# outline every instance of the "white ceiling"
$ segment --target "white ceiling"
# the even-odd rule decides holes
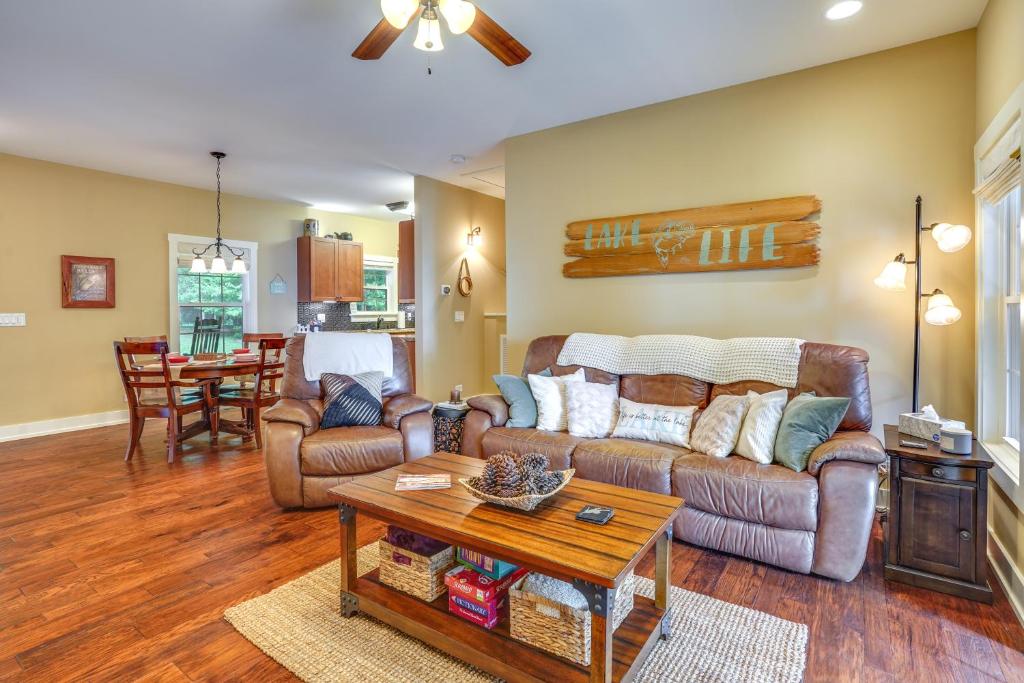
[[[518,67],[506,68],[468,36],[444,35],[445,50],[432,56],[433,75],[426,75],[427,55],[411,47],[415,29],[409,27],[379,62],[358,62],[349,54],[380,17],[378,0],[0,0],[0,151],[198,187],[212,187],[211,149],[226,150],[225,191],[329,206],[352,213],[386,218],[385,202],[412,198],[412,174],[423,174],[500,196],[503,191],[503,138],[884,49],[975,26],[987,0],[867,0],[861,14],[839,23],[823,19],[823,0],[477,0],[477,4],[532,50],[534,56]],[[463,165],[450,163],[452,153],[468,157]]]

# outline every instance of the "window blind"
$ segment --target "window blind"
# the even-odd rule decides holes
[[[974,189],[974,194],[990,204],[996,204],[1015,187],[1022,183],[1021,158],[1021,151],[1018,147],[1008,158],[1003,161],[992,171],[986,177],[978,187]]]

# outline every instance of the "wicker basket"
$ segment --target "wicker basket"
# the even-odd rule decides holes
[[[521,642],[562,657],[581,665],[589,666],[591,657],[591,613],[586,609],[578,610],[546,598],[523,591],[524,577],[509,590],[510,618],[510,635]],[[634,601],[635,577],[631,571],[616,592],[612,616],[613,630],[618,628],[633,609]]]
[[[454,550],[452,545],[432,556],[424,556],[392,545],[382,538],[379,542],[379,578],[380,582],[430,603],[448,591],[444,579],[446,572],[456,564]]]
[[[525,511],[532,511],[544,500],[556,494],[566,486],[574,475],[575,469],[569,469],[557,473],[562,477],[561,483],[553,490],[546,494],[527,495],[505,498],[487,494],[474,487],[476,478],[462,478],[458,480],[473,496],[486,502]]]

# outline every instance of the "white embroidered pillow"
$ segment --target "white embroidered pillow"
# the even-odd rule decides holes
[[[695,406],[681,407],[639,403],[623,398],[619,398],[619,418],[612,436],[620,438],[631,438],[668,443],[686,448],[690,448],[690,432],[693,416],[696,410]]]
[[[783,412],[788,401],[788,392],[784,388],[776,391],[760,394],[751,391],[747,394],[750,404],[739,435],[735,450],[736,454],[762,464],[769,464],[773,461],[775,440],[782,420]]]
[[[732,452],[736,445],[744,418],[749,405],[749,399],[745,396],[722,395],[715,398],[700,417],[693,431],[690,449],[716,457],[726,457]]]
[[[609,436],[616,425],[618,414],[618,391],[616,385],[582,382],[568,382],[564,384],[566,390],[569,433],[574,436],[589,438],[605,438]]]
[[[585,371],[581,368],[576,373],[557,377],[548,377],[537,375],[528,375],[528,381],[536,403],[538,412],[537,429],[548,431],[565,431],[568,425],[567,418],[565,382],[585,382]]]

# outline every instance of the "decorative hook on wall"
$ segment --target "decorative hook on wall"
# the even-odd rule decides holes
[[[464,257],[460,264],[457,282],[457,291],[464,297],[469,297],[472,291],[473,284],[467,259]]]

